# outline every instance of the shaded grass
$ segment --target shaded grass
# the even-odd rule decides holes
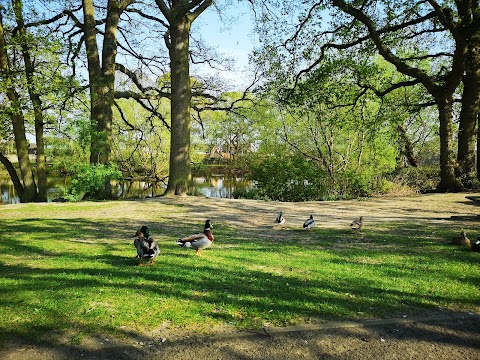
[[[328,319],[338,320],[397,316],[441,309],[479,311],[480,255],[464,249],[445,245],[452,234],[452,227],[425,221],[399,221],[372,225],[360,235],[344,229],[317,228],[311,231],[286,228],[228,226],[214,221],[215,244],[198,258],[193,252],[175,246],[175,238],[200,230],[203,220],[190,219],[178,225],[171,219],[179,214],[188,214],[189,206],[157,205],[155,213],[150,211],[148,225],[162,252],[157,264],[147,267],[138,267],[131,237],[140,224],[134,211],[120,219],[114,203],[80,203],[60,208],[43,204],[14,207],[15,215],[5,216],[0,223],[0,332],[3,339],[13,338],[40,339],[67,333],[72,343],[80,343],[83,336],[102,333],[126,336],[130,333],[147,333],[155,330],[211,332],[220,327],[256,328],[268,325],[284,325]],[[464,224],[465,230],[474,230],[476,224]],[[128,209],[130,204],[121,203]]]

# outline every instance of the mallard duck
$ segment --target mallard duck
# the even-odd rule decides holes
[[[278,216],[277,216],[275,221],[276,221],[277,224],[284,224],[285,222],[285,218],[283,217],[283,213],[281,210]]]
[[[203,233],[200,233],[181,238],[176,242],[179,246],[188,248],[192,248],[196,250],[196,254],[200,256],[200,250],[210,247],[214,241],[214,237],[211,230],[213,227],[210,220],[206,220]]]
[[[136,231],[135,235],[132,237],[137,238],[139,237],[139,232],[141,232],[143,234],[142,237],[147,238],[151,237],[150,236],[149,232],[149,228],[147,226],[143,226],[139,229],[141,230]],[[138,253],[135,257],[139,257]]]
[[[153,265],[155,258],[160,254],[159,248],[157,242],[150,237],[146,238],[142,230],[138,230],[135,235],[135,239],[133,244],[137,251],[137,255],[139,259],[139,266],[144,266],[143,261],[149,262]],[[145,231],[148,232],[148,227]],[[145,230],[143,226],[142,229]]]
[[[363,226],[363,216],[361,216],[358,220],[354,220],[350,225],[350,228],[356,232],[359,231],[360,233]]]
[[[471,250],[475,252],[480,252],[480,237],[479,237],[476,242],[472,243],[471,246]]]
[[[305,229],[310,229],[314,227],[315,227],[315,222],[313,218],[313,215],[310,215],[309,219],[308,219],[304,222],[303,227]]]
[[[452,238],[451,243],[449,244],[462,246],[469,247],[471,246],[471,243],[466,234],[463,230],[460,234]]]

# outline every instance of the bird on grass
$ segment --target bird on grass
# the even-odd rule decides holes
[[[285,218],[283,217],[283,213],[281,210],[279,214],[276,218],[275,222],[280,225],[285,224]]]
[[[469,247],[471,246],[471,243],[467,236],[465,231],[463,231],[458,235],[456,236],[451,239],[450,244],[455,245]]]
[[[361,230],[363,226],[363,216],[361,216],[358,220],[354,220],[350,225],[350,228],[356,232],[361,232]]]
[[[313,215],[310,215],[309,219],[308,219],[304,222],[303,227],[305,229],[310,229],[316,226],[314,218],[313,220]]]
[[[144,233],[149,234],[148,227],[144,226],[139,230],[135,233],[135,239],[133,244],[137,251],[137,256],[139,259],[139,265],[142,266],[144,265],[144,261],[147,263],[153,264],[156,257],[159,255],[160,251],[157,242],[153,240],[150,236],[146,237]]]
[[[206,220],[203,233],[200,233],[181,238],[176,242],[179,246],[187,248],[191,248],[196,250],[196,255],[201,255],[200,250],[210,247],[214,241],[214,237],[212,231],[213,227],[210,220]]]

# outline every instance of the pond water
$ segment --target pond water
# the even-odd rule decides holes
[[[196,194],[204,195],[210,197],[233,198],[235,190],[247,190],[253,188],[252,181],[237,176],[221,174],[222,175],[211,175],[207,177],[193,177],[193,186]],[[165,186],[163,183],[154,183],[143,181],[123,181],[113,185],[113,194],[120,199],[154,197],[160,195],[164,192]],[[47,196],[49,202],[61,197],[69,185],[69,178],[56,178],[54,179],[49,179]],[[0,178],[0,191],[2,198],[2,204],[10,204],[19,203],[19,199],[14,190],[13,184],[9,178]]]

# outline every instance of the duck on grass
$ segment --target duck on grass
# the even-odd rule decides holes
[[[187,248],[191,248],[196,250],[196,255],[201,255],[200,250],[207,248],[211,246],[214,240],[213,234],[211,230],[213,227],[210,220],[206,220],[203,233],[194,234],[180,239],[176,242],[179,246]]]

